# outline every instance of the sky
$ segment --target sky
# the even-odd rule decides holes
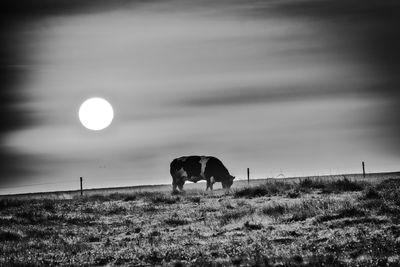
[[[185,155],[212,155],[218,157],[237,179],[246,179],[246,169],[250,167],[252,178],[281,177],[361,172],[361,162],[365,160],[367,172],[398,171],[400,158],[399,71],[400,55],[399,50],[400,8],[396,1],[369,1],[353,0],[342,3],[333,0],[241,1],[177,1],[79,1],[16,1],[6,0],[1,8],[0,33],[1,120],[0,133],[0,194],[78,189],[79,177],[83,177],[86,188],[107,187],[170,183],[169,164],[174,158]],[[91,131],[83,127],[78,118],[80,104],[90,97],[106,98],[114,108],[114,119],[111,126],[101,131]]]

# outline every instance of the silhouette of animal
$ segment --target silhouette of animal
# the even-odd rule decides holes
[[[195,183],[201,180],[206,180],[207,184],[206,190],[213,190],[213,184],[217,182],[221,182],[223,189],[229,189],[233,183],[235,177],[230,175],[229,172],[223,164],[218,158],[210,156],[185,156],[174,159],[171,163],[170,166],[170,173],[172,177],[172,183],[173,191],[177,191],[177,186],[181,192],[183,190],[183,186],[186,181],[190,181]]]

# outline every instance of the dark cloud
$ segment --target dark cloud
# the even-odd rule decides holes
[[[23,93],[19,87],[23,82],[25,74],[24,68],[19,67],[24,64],[24,52],[21,46],[21,40],[19,34],[19,24],[2,16],[0,20],[0,83],[1,88],[0,93],[0,161],[0,184],[16,178],[21,177],[30,171],[27,162],[28,157],[9,150],[4,147],[3,141],[4,137],[12,131],[28,125],[32,122],[32,117],[29,111],[20,107],[24,100]]]
[[[24,103],[28,101],[22,85],[27,81],[27,74],[26,67],[30,65],[29,58],[31,52],[29,44],[34,41],[33,34],[30,33],[31,25],[38,21],[51,16],[98,12],[117,8],[122,9],[127,6],[131,7],[143,3],[150,3],[153,1],[137,0],[118,0],[114,1],[100,0],[62,0],[58,1],[46,0],[23,0],[19,1],[5,0],[0,3],[0,120],[0,185],[7,183],[11,180],[15,180],[21,178],[37,173],[34,156],[26,155],[21,152],[9,150],[3,140],[14,131],[22,129],[30,125],[39,123],[38,118],[34,115],[32,110],[24,108]]]
[[[37,157],[33,157],[28,155],[21,154],[3,149],[0,155],[0,159],[1,163],[0,168],[1,173],[0,182],[0,187],[11,185],[20,180],[25,180],[30,177],[32,177],[41,173],[41,171],[35,166],[39,166],[40,161]]]
[[[245,105],[257,103],[274,103],[284,101],[291,101],[317,99],[338,97],[342,98],[347,97],[368,97],[370,96],[368,91],[360,89],[339,88],[332,85],[332,89],[321,88],[321,86],[315,86],[302,87],[298,86],[294,87],[286,87],[276,88],[265,85],[264,87],[234,88],[219,90],[213,93],[198,95],[191,95],[186,97],[182,100],[178,100],[178,103],[188,106],[208,107],[215,106],[238,105]]]
[[[358,57],[360,61],[373,70],[373,83],[369,88],[373,93],[378,95],[387,99],[387,106],[385,110],[378,111],[381,115],[381,120],[386,122],[390,121],[391,127],[388,133],[386,129],[382,129],[382,135],[387,136],[400,136],[400,107],[398,104],[400,100],[400,92],[398,89],[400,85],[400,3],[394,0],[384,1],[375,0],[367,1],[357,0],[343,1],[327,0],[323,1],[311,0],[303,1],[287,1],[277,5],[277,11],[292,18],[306,18],[323,27],[328,31],[337,39],[344,40],[352,53]],[[400,141],[397,137],[397,142],[389,141],[386,145],[397,152],[400,147]]]
[[[23,108],[24,102],[28,100],[25,92],[21,89],[26,81],[26,66],[28,65],[29,45],[32,40],[29,34],[29,25],[39,19],[42,19],[49,15],[64,14],[68,14],[80,11],[88,11],[109,6],[108,1],[67,1],[29,0],[15,1],[7,0],[0,3],[0,110],[0,184],[4,183],[10,180],[35,172],[32,162],[32,157],[7,149],[4,143],[4,138],[15,130],[21,129],[37,122],[34,115],[31,110]],[[113,1],[113,5],[120,5],[128,1]]]
[[[329,37],[331,41],[338,41],[331,47],[326,47],[321,52],[312,45],[321,41],[317,39],[307,41],[310,48],[306,50],[305,54],[329,53],[328,49],[336,49],[337,57],[351,57],[371,70],[372,77],[359,77],[370,82],[363,88],[342,88],[331,83],[332,90],[321,90],[312,84],[307,88],[279,88],[275,89],[267,88],[257,88],[227,89],[223,92],[204,96],[197,96],[187,97],[183,104],[203,106],[241,104],[270,101],[282,101],[314,97],[355,96],[369,96],[386,98],[388,102],[387,110],[382,111],[385,120],[390,116],[394,125],[400,125],[400,108],[398,104],[400,93],[398,89],[400,85],[400,34],[400,3],[394,0],[384,1],[375,0],[367,1],[357,0],[343,1],[327,0],[323,1],[315,0],[306,0],[302,1],[225,1],[226,6],[231,6],[245,16],[257,17],[261,19],[270,17],[272,12],[281,17],[286,17],[293,21],[305,19],[322,28],[328,33],[320,38]]]
[[[400,44],[400,3],[397,1],[363,1],[359,0],[341,1],[328,0],[324,1],[307,0],[301,1],[286,2],[280,6],[279,11],[290,16],[305,17],[313,19],[315,23],[319,23],[331,31],[331,35],[344,40],[352,46],[354,53],[359,53],[361,57],[365,59],[365,63],[371,64],[387,78],[399,80],[398,75],[393,76],[394,72],[400,70],[400,52],[398,48]]]
[[[101,0],[61,0],[57,1],[47,0],[22,0],[20,1],[6,0],[1,2],[0,7],[0,14],[5,18],[11,20],[18,18],[20,22],[22,18],[41,18],[48,15],[59,15],[83,13],[97,12],[114,8],[122,8],[136,4],[146,3],[150,3],[153,1],[139,0],[117,0],[113,1]]]

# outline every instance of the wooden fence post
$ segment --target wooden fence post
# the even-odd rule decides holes
[[[81,197],[83,194],[83,186],[82,177],[80,177],[80,189]]]
[[[250,183],[250,170],[251,169],[247,168],[247,172],[248,184]]]
[[[362,164],[363,172],[363,176],[365,179],[365,164],[363,160]]]

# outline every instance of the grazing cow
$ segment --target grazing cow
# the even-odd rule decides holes
[[[230,175],[228,171],[221,161],[215,157],[207,156],[184,156],[173,160],[170,165],[170,173],[172,177],[172,181],[173,191],[176,191],[177,187],[178,187],[180,191],[183,191],[183,186],[186,181],[190,181],[195,183],[201,180],[206,180],[207,184],[206,191],[209,187],[212,191],[214,182],[221,182],[223,189],[229,189],[233,183],[235,177]]]

